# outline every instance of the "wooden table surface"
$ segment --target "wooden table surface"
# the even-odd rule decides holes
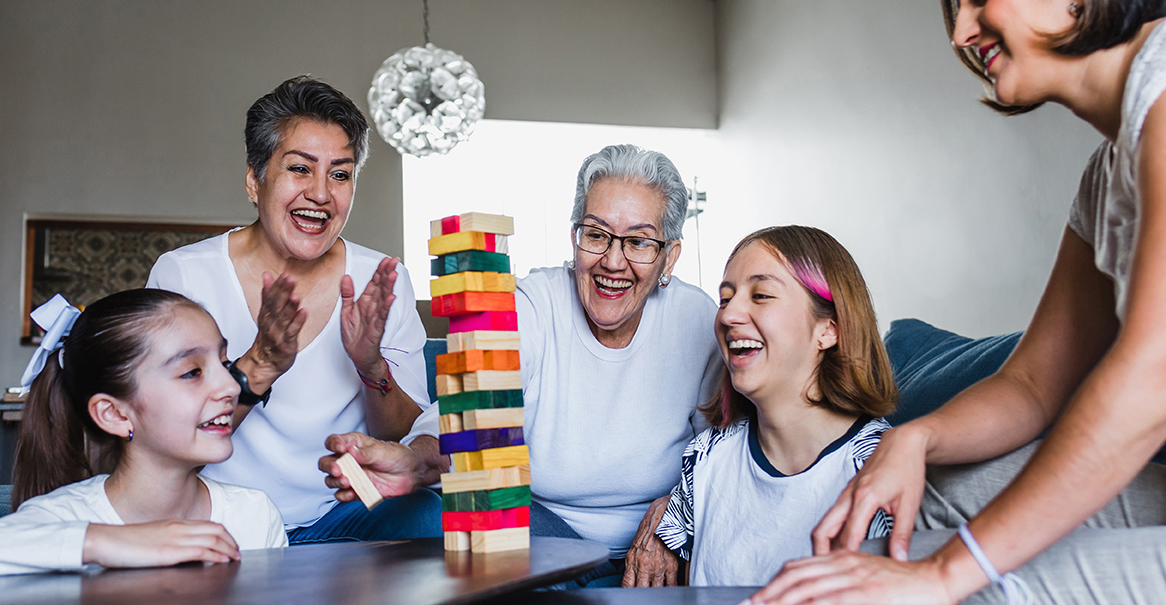
[[[556,538],[532,537],[530,550],[482,554],[445,552],[441,539],[294,546],[286,549],[244,552],[241,562],[211,565],[189,564],[175,567],[131,570],[106,570],[83,574],[47,574],[0,577],[0,603],[206,603],[326,603],[349,604],[406,603],[422,605],[468,603],[572,579],[608,559],[608,549],[594,542]]]
[[[665,588],[611,588],[580,590],[565,592],[533,591],[511,594],[488,601],[486,605],[685,605],[738,605],[745,599],[756,592],[761,587],[669,587]]]

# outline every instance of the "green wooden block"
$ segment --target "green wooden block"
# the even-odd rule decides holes
[[[431,272],[433,276],[438,276],[467,271],[484,271],[506,273],[510,272],[509,257],[505,254],[476,250],[469,250],[439,256],[431,261]]]
[[[443,512],[464,512],[498,510],[531,505],[531,494],[529,485],[492,490],[487,490],[446,494],[442,494]]]
[[[468,410],[519,407],[523,405],[522,391],[519,389],[502,391],[470,391],[439,397],[439,408],[440,414],[460,413]]]

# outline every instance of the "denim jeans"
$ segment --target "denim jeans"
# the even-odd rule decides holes
[[[577,579],[548,587],[547,590],[568,590],[584,588],[620,587],[625,569],[625,559],[619,559],[611,559]],[[584,539],[560,517],[538,502],[532,502],[530,510],[530,536],[557,537],[575,539]]]
[[[291,530],[288,535],[290,545],[351,541],[371,541],[442,537],[441,516],[441,498],[432,490],[421,488],[414,493],[386,500],[370,511],[358,500],[338,504],[312,525]]]

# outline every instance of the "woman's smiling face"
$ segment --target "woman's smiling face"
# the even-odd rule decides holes
[[[291,123],[268,163],[264,180],[260,181],[252,169],[247,169],[247,193],[257,202],[261,232],[282,257],[300,260],[317,259],[330,249],[340,235],[350,211],[355,188],[355,156],[348,137],[341,126],[300,118]]]

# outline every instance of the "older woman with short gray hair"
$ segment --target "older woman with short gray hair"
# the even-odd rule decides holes
[[[517,303],[526,415],[524,436],[531,451],[532,492],[531,529],[533,534],[588,538],[606,544],[612,553],[612,561],[581,581],[580,585],[618,585],[624,573],[624,559],[638,527],[654,500],[666,496],[680,475],[679,460],[688,441],[705,427],[696,407],[711,397],[722,365],[712,328],[717,306],[705,292],[672,276],[681,251],[682,229],[687,209],[687,192],[677,169],[665,155],[630,145],[610,146],[587,158],[580,169],[571,228],[574,259],[560,267],[537,269],[518,281]]]

